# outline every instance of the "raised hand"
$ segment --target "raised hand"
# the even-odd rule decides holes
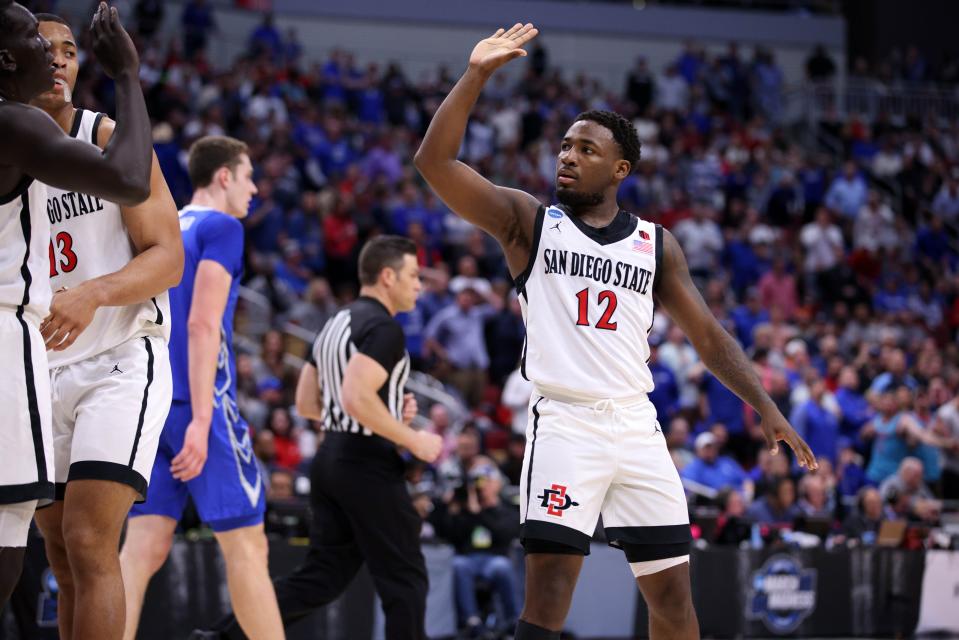
[[[469,59],[469,66],[487,74],[491,73],[514,58],[527,56],[527,52],[521,48],[538,35],[538,30],[530,23],[524,24],[518,23],[508,30],[500,28],[491,36],[479,42],[474,48]]]
[[[132,40],[121,24],[116,7],[109,6],[101,1],[93,17],[91,27],[93,37],[92,46],[96,57],[108,76],[115,78],[121,75],[130,73],[137,75],[139,68],[139,60],[137,52]]]

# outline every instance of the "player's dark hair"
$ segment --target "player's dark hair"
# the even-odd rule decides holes
[[[635,128],[631,121],[615,112],[604,110],[592,110],[583,112],[576,116],[574,122],[587,120],[594,122],[608,129],[613,135],[614,139],[620,147],[623,158],[629,162],[631,166],[635,167],[639,160],[641,151],[641,145]]]
[[[382,235],[374,238],[367,242],[362,249],[359,256],[359,278],[362,285],[375,285],[383,269],[391,268],[397,271],[402,267],[405,254],[416,256],[417,248],[414,242],[408,238],[392,235]]]
[[[36,13],[34,15],[38,22],[52,22],[57,23],[63,25],[67,27],[72,31],[72,27],[68,21],[61,17],[57,15],[50,13]]]
[[[188,171],[189,177],[195,189],[209,186],[218,170],[225,167],[233,173],[241,161],[241,156],[249,153],[248,146],[242,141],[226,136],[209,136],[198,139],[190,148],[188,159]]]

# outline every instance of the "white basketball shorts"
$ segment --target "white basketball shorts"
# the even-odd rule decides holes
[[[668,452],[654,407],[644,395],[626,402],[603,400],[592,402],[567,402],[534,394],[531,401],[524,466],[521,482],[521,539],[528,552],[535,552],[543,543],[586,554],[601,513],[606,537],[610,545],[624,550],[630,563],[645,562],[688,555],[691,538],[686,497],[677,471]]]
[[[0,409],[5,414],[0,423],[0,504],[22,503],[37,500],[42,504],[50,502],[54,496],[54,457],[52,443],[50,391],[47,358],[44,343],[36,323],[11,309],[3,308],[0,312],[0,380]]]
[[[126,484],[137,490],[140,502],[145,498],[160,435],[172,401],[172,379],[167,341],[158,337],[137,337],[93,357],[51,370],[50,379],[52,389],[54,448],[56,463],[56,499],[63,499],[67,483],[74,480],[89,479],[114,481]]]

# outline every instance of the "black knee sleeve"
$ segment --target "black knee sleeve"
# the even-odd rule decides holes
[[[560,631],[552,631],[519,619],[517,624],[514,639],[517,640],[560,640]]]

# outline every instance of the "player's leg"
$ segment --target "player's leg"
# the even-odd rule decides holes
[[[46,502],[54,498],[54,461],[52,441],[50,390],[47,358],[43,339],[35,325],[11,313],[0,313],[0,352],[5,357],[0,386],[0,406],[6,414],[0,424],[0,534],[0,611],[5,605],[18,581],[22,567],[30,525],[39,500]]]
[[[234,613],[245,634],[252,640],[278,640],[285,637],[273,585],[268,572],[268,544],[262,522],[257,524],[224,531],[215,531],[215,535],[223,553],[225,561],[228,587]]]
[[[580,550],[554,543],[526,540],[526,562],[525,601],[515,633],[516,640],[558,640],[567,616],[584,557]]]
[[[230,397],[220,397],[220,406],[213,414],[206,462],[200,475],[186,483],[200,516],[213,530],[225,558],[228,585],[234,613],[246,635],[253,640],[283,638],[283,629],[275,594],[268,570],[268,545],[263,526],[265,507],[265,489],[253,453],[249,429]]]
[[[548,399],[539,399],[531,406],[523,473],[521,477],[521,538],[526,554],[525,602],[515,633],[516,640],[558,639],[566,618],[584,557],[588,552],[603,501],[616,466],[617,451],[607,412]]]
[[[647,605],[649,613],[649,631],[651,640],[671,639],[698,640],[699,636],[698,622],[692,600],[688,559],[684,558],[676,564],[671,564],[678,559],[670,559],[632,564],[634,571],[655,571],[649,574],[636,576],[637,582]],[[659,566],[670,565],[666,568],[657,570]],[[640,569],[635,565],[647,565]]]
[[[74,636],[78,638],[119,638],[124,626],[124,590],[118,551],[123,524],[135,499],[145,497],[161,433],[170,408],[172,385],[166,341],[144,337],[130,340],[94,357],[64,367],[58,373],[57,392],[58,418],[67,409],[74,422],[64,503],[62,531],[76,589]]]
[[[624,428],[620,433],[619,442],[622,449],[631,453],[621,461],[615,481],[607,496],[602,512],[606,536],[612,546],[623,549],[647,605],[650,622],[650,637],[656,640],[664,638],[694,639],[699,637],[698,625],[692,601],[688,565],[691,538],[686,497],[679,477],[656,421],[655,408],[647,401],[622,412],[621,417]]]
[[[124,640],[135,640],[144,597],[151,578],[162,567],[169,553],[178,519],[161,515],[141,515],[129,518],[125,539],[119,558],[124,590],[125,609]]]
[[[118,482],[99,480],[72,480],[67,484],[62,521],[62,534],[75,590],[75,604],[72,629],[74,638],[117,639],[121,638],[125,615],[124,589],[118,553],[121,532],[125,517],[138,494],[132,487]]]
[[[345,513],[325,491],[327,479],[334,471],[320,449],[311,471],[311,509],[313,519],[310,532],[310,548],[304,561],[293,573],[274,581],[274,587],[281,617],[285,626],[289,626],[339,597],[351,582],[362,565],[363,558],[356,544],[350,523]],[[240,640],[245,638],[234,613],[230,613],[215,623],[209,630],[220,637]]]
[[[173,402],[162,430],[150,477],[149,487],[145,502],[133,505],[130,511],[126,534],[120,553],[120,565],[124,589],[126,609],[126,621],[124,627],[124,640],[135,640],[143,602],[150,579],[161,568],[169,553],[177,523],[182,514],[188,496],[186,484],[174,478],[169,470],[172,460],[182,447],[184,433],[192,414],[188,402]]]
[[[1,612],[18,582],[22,568],[30,524],[36,509],[37,500],[8,504],[0,504],[0,610]]]
[[[44,540],[45,552],[51,569],[56,579],[58,588],[57,609],[57,621],[61,640],[68,640],[72,638],[75,589],[62,531],[63,501],[59,500],[46,507],[36,511],[35,520]]]

